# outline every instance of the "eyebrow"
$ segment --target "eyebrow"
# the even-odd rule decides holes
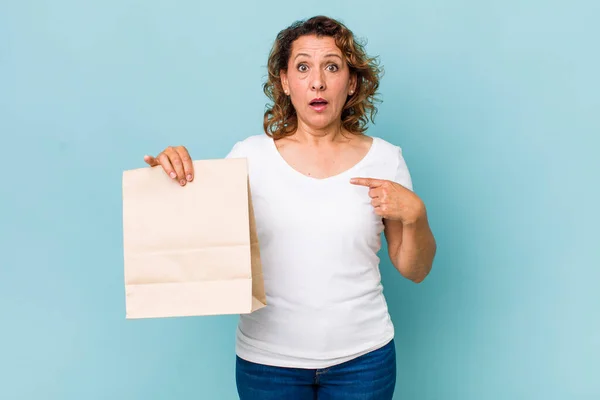
[[[337,54],[333,53],[329,53],[324,56],[325,57],[336,57],[341,60],[344,60]],[[299,53],[295,56],[294,60],[301,56],[305,56],[309,58],[311,57],[309,54],[305,53]]]

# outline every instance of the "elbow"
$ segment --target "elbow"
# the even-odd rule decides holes
[[[428,263],[420,268],[414,269],[409,272],[400,270],[399,271],[403,276],[414,283],[418,284],[424,281],[431,271],[432,267],[432,263]]]
[[[414,274],[409,279],[413,282],[418,284],[424,281],[431,271],[437,250],[437,245],[434,239],[431,248],[430,255],[426,263],[421,268],[417,269],[418,272]]]
[[[436,252],[437,252],[437,246],[435,240],[433,240],[431,246],[424,257],[419,257],[420,259],[407,262],[396,257],[393,264],[400,274],[407,279],[417,284],[423,282],[430,272],[431,272]]]
[[[419,274],[415,276],[408,277],[406,278],[410,280],[414,283],[418,284],[424,281],[427,276],[428,276],[429,272],[429,269],[427,272],[420,274]]]
[[[398,272],[405,278],[417,284],[423,282],[429,273],[430,267],[429,269],[419,270],[420,271],[409,270],[407,271],[400,268],[397,268]]]

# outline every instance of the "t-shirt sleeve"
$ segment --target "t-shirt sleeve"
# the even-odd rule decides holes
[[[232,148],[226,156],[225,158],[242,158],[246,157],[243,151],[242,147],[243,143],[239,140]]]
[[[394,179],[394,181],[407,188],[412,191],[413,191],[412,179],[407,165],[403,156],[402,148],[398,147],[397,150],[397,164]]]

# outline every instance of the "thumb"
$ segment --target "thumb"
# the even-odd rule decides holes
[[[148,155],[144,155],[144,160],[148,165],[152,167],[160,165],[160,164],[156,158],[152,156]]]

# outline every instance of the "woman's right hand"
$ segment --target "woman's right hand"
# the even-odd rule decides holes
[[[143,158],[145,162],[152,167],[158,166],[162,166],[163,170],[173,179],[177,181],[181,186],[185,186],[186,183],[192,181],[194,177],[193,165],[192,160],[187,150],[184,146],[179,146],[175,147],[169,146],[155,157],[147,155]]]

